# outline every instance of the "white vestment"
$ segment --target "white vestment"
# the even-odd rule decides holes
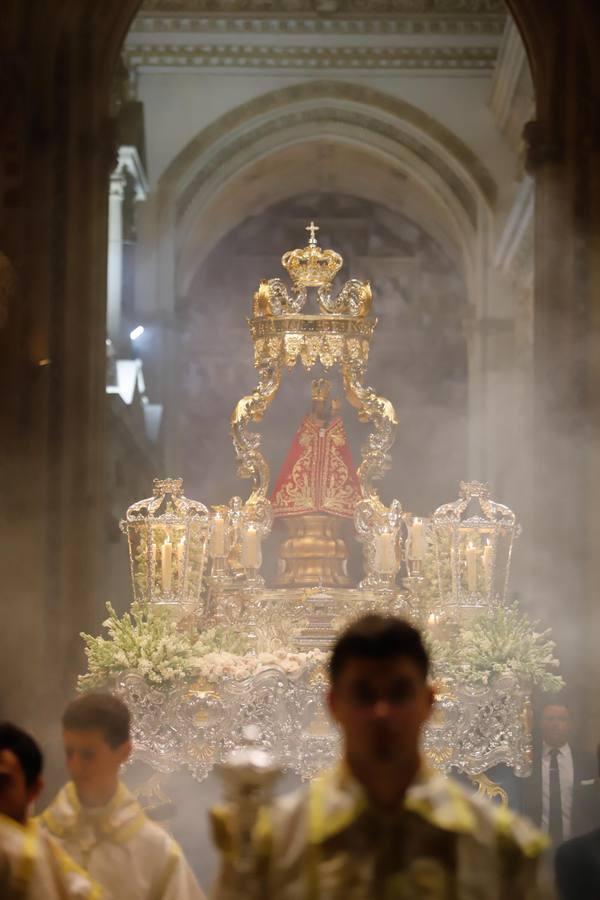
[[[277,797],[269,807],[261,809],[248,846],[241,843],[238,831],[239,815],[235,807],[214,808],[212,818],[215,838],[222,855],[221,871],[212,900],[409,900],[549,900],[554,897],[545,868],[543,852],[549,841],[526,821],[503,808],[496,807],[467,792],[459,784],[423,766],[407,790],[400,806],[392,812],[375,807],[348,767],[344,763],[290,795]],[[246,859],[239,857],[240,846],[249,854]]]
[[[203,900],[204,896],[178,844],[157,824],[148,819],[137,801],[124,785],[120,784],[114,797],[106,806],[99,809],[82,807],[73,783],[68,783],[41,816],[42,823],[64,848],[104,889],[107,900]]]
[[[104,896],[99,887],[93,883],[89,875],[78,867],[50,835],[33,819],[23,826],[12,819],[0,814],[0,897],[4,900],[98,900]]]

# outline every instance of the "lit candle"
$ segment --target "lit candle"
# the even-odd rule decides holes
[[[260,567],[260,544],[258,532],[255,526],[249,525],[242,535],[241,557],[241,561],[244,568],[256,569]]]
[[[214,557],[220,557],[225,556],[225,523],[221,513],[216,513],[213,519],[213,526],[211,542],[211,555]]]
[[[172,581],[172,552],[173,548],[169,537],[168,535],[162,546],[161,555],[162,588],[164,594],[170,593]]]
[[[414,518],[411,530],[411,547],[410,551],[412,560],[422,560],[425,555],[425,548],[424,529],[422,519],[418,518]]]
[[[454,574],[456,565],[456,548],[452,545],[450,552],[450,559],[451,577],[454,578]]]
[[[428,617],[427,623],[429,628],[434,631],[439,623],[439,616],[435,613],[432,612]]]
[[[376,571],[385,574],[392,574],[396,571],[397,567],[396,555],[394,543],[394,534],[390,531],[385,531],[375,535],[375,557],[374,564]]]
[[[484,545],[482,557],[483,566],[486,577],[488,581],[490,581],[492,572],[492,547],[489,541],[486,541],[486,544]]]
[[[478,553],[477,549],[473,543],[469,543],[466,549],[467,577],[467,588],[470,593],[475,593],[477,590],[477,561]]]

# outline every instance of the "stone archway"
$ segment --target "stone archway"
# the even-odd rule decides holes
[[[439,219],[450,235],[458,235],[467,267],[473,267],[472,248],[475,230],[483,230],[482,243],[487,241],[488,216],[496,195],[496,185],[491,175],[467,146],[438,122],[411,104],[354,82],[314,81],[270,92],[225,114],[198,134],[177,156],[160,178],[158,220],[172,223],[176,232],[184,232],[187,237],[175,237],[179,265],[185,254],[185,240],[210,250],[210,234],[203,233],[201,242],[193,232],[203,218],[215,223],[214,216],[208,213],[211,201],[247,169],[293,144],[325,139],[346,141],[376,155],[382,178],[381,161],[418,181],[422,190],[437,202]]]

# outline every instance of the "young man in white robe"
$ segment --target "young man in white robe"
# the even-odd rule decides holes
[[[25,732],[10,723],[0,723],[0,897],[6,900],[94,900],[103,897],[100,888],[94,884],[89,876],[75,864],[51,837],[29,815],[29,810],[42,788],[42,754],[35,741]]]
[[[335,642],[329,661],[329,710],[342,731],[343,756],[337,767],[290,795],[279,796],[261,810],[248,840],[240,828],[239,806],[229,805],[213,810],[214,835],[222,856],[220,875],[213,896],[215,900],[449,900],[548,900],[552,897],[543,856],[547,841],[534,827],[506,809],[497,808],[468,793],[458,783],[432,770],[422,758],[420,733],[432,710],[434,695],[429,680],[429,656],[420,634],[409,622],[372,613],[350,624]]]
[[[148,819],[134,797],[119,779],[120,766],[127,760],[131,750],[129,710],[123,702],[110,694],[92,693],[80,696],[67,707],[62,720],[66,763],[71,779],[41,817],[43,825],[78,863],[83,866],[102,887],[108,900],[202,900],[203,894],[178,844],[157,824]]]

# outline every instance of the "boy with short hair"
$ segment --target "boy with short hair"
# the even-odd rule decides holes
[[[71,779],[41,817],[44,826],[81,865],[101,884],[110,900],[201,900],[203,895],[177,843],[157,824],[149,820],[136,800],[119,779],[119,770],[131,752],[129,709],[121,700],[109,694],[89,693],[77,698],[67,707],[62,720],[66,763]]]
[[[66,900],[91,900],[102,896],[101,891],[84,871],[80,870],[51,837],[29,817],[29,808],[43,788],[42,774],[43,760],[41,751],[31,736],[11,723],[0,723],[0,896],[5,900]]]

